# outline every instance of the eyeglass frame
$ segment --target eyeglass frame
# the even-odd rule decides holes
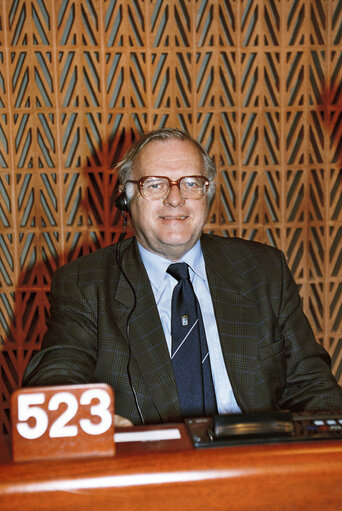
[[[130,183],[137,184],[140,195],[146,200],[158,200],[165,199],[171,190],[171,186],[177,186],[181,195],[184,199],[188,199],[185,197],[183,197],[181,187],[180,189],[180,184],[183,179],[190,178],[199,178],[204,180],[205,190],[202,197],[197,198],[192,198],[189,200],[199,200],[205,196],[205,193],[207,193],[209,188],[210,182],[205,176],[201,175],[191,175],[189,176],[183,176],[176,180],[172,180],[166,176],[145,176],[137,180],[127,180],[125,184]],[[166,179],[169,183],[169,187],[164,196],[157,199],[148,198],[144,197],[143,192],[142,194],[143,185],[146,180],[152,178]]]

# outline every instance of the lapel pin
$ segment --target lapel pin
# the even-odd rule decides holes
[[[188,326],[189,320],[189,319],[187,315],[183,315],[181,318],[182,322],[182,326]]]

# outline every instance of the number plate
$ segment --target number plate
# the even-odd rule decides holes
[[[88,456],[111,456],[115,454],[114,439],[114,400],[112,388],[105,384],[87,384],[78,385],[26,388],[15,391],[11,397],[12,451],[14,461],[23,461],[37,459],[46,459]]]

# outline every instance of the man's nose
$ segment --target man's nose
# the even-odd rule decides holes
[[[165,205],[170,205],[174,207],[175,207],[184,203],[186,201],[185,200],[182,195],[180,189],[179,184],[171,184],[170,187],[168,194],[166,196],[163,201]]]

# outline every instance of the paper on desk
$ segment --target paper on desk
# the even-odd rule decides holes
[[[181,434],[178,428],[174,428],[172,429],[165,429],[145,431],[140,431],[120,432],[114,434],[114,440],[116,443],[123,442],[145,442],[149,441],[172,440],[181,439]]]

